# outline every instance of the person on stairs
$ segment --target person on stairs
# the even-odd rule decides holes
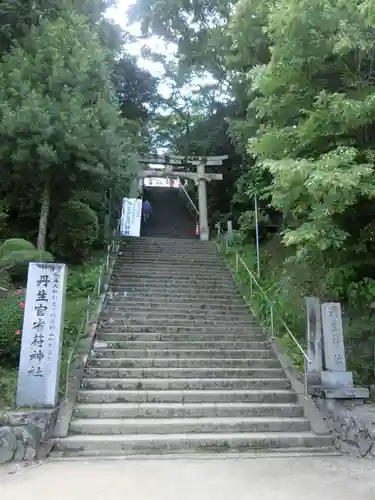
[[[144,200],[142,204],[142,210],[144,223],[146,223],[149,218],[152,214],[152,207],[149,201],[148,200]]]

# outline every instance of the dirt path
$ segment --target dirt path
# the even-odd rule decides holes
[[[274,500],[299,499],[308,500],[373,500],[375,493],[375,461],[362,461],[341,457],[319,458],[308,458],[210,459],[164,459],[104,461],[76,461],[50,462],[36,467],[24,468],[13,474],[8,474],[9,466],[0,469],[0,498],[12,500],[86,500]]]

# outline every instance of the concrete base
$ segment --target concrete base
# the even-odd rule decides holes
[[[365,400],[369,400],[369,390],[366,388],[333,388],[315,387],[311,387],[309,392],[314,396],[326,399],[343,399],[351,400],[349,399]]]
[[[353,387],[353,377],[352,372],[323,371],[321,374],[321,384],[324,388],[337,389],[347,388],[352,389]]]
[[[321,373],[308,373],[307,376],[307,380],[308,386],[321,386],[322,384],[322,380]]]

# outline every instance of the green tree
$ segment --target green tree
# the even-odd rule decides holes
[[[250,151],[257,157],[257,166],[272,175],[272,206],[289,216],[289,222],[284,232],[284,243],[295,247],[297,255],[305,259],[324,251],[328,266],[342,265],[343,256],[346,264],[358,266],[348,257],[364,250],[367,243],[361,230],[371,221],[374,213],[372,200],[375,194],[372,139],[375,96],[372,64],[375,38],[369,29],[369,10],[364,2],[346,2],[294,0],[281,2],[271,9],[267,29],[271,44],[272,57],[269,63],[251,71],[252,85],[258,95],[252,103],[263,124],[250,146]],[[352,216],[358,214],[354,225]],[[366,205],[366,216],[362,211]]]
[[[110,79],[105,53],[102,49],[98,36],[93,32],[85,18],[74,12],[70,12],[52,21],[46,20],[32,28],[20,45],[14,48],[4,57],[0,75],[0,126],[2,171],[6,172],[6,184],[14,186],[13,195],[29,185],[33,186],[34,196],[40,194],[40,207],[37,243],[38,249],[45,249],[51,201],[57,199],[68,199],[74,190],[96,184],[96,188],[103,192],[122,178],[128,179],[136,168],[133,152],[132,136],[126,123],[120,117],[120,111]]]

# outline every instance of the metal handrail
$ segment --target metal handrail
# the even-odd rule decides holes
[[[246,264],[243,259],[236,250],[236,259],[241,262],[253,281],[269,304],[272,309],[274,308],[274,303],[269,298],[264,291]],[[279,319],[299,350],[308,363],[311,363],[311,361],[308,356],[308,355],[302,347],[283,319],[279,315],[278,317]],[[238,272],[238,263],[237,266],[237,274]]]
[[[92,292],[87,298],[87,304],[85,312],[73,344],[69,352],[68,360],[66,369],[65,392],[65,399],[68,395],[69,383],[69,378],[71,367],[76,351],[78,344],[83,332],[85,332],[89,323],[93,307],[96,304],[95,295],[98,300],[102,293],[102,286],[110,266],[111,254],[117,254],[118,248],[116,244],[116,237],[119,232],[120,222],[119,220],[116,229],[113,230],[112,240],[110,244],[107,248],[107,252],[103,262],[99,269],[99,274]]]
[[[190,202],[190,203],[198,216],[199,216],[199,211],[195,205],[187,191],[184,186],[180,183],[180,187],[184,192]]]
[[[294,343],[297,347],[304,360],[304,389],[305,397],[308,397],[307,376],[307,364],[311,364],[311,361],[308,355],[285,322],[280,316],[275,314],[275,305],[271,299],[267,295],[237,250],[235,250],[236,266],[236,273],[238,276],[240,263],[248,274],[250,278],[250,295],[253,296],[253,285],[256,286],[268,304],[270,313],[270,318],[271,338],[275,337],[275,329],[274,324],[276,316],[277,317]],[[221,245],[221,239],[224,238],[225,242],[225,253],[228,253],[228,241],[227,234],[223,232],[223,231],[218,223],[217,228],[218,230],[219,250]]]

